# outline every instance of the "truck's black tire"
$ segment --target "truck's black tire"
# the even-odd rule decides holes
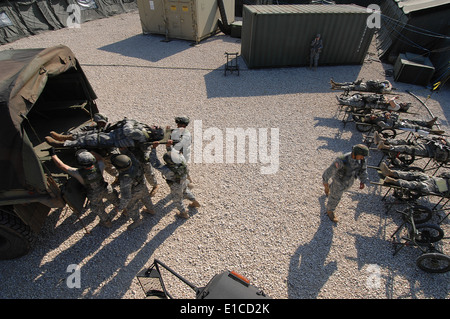
[[[34,237],[31,229],[18,217],[13,214],[11,208],[0,207],[0,259],[3,260],[17,258],[27,254],[30,251]]]

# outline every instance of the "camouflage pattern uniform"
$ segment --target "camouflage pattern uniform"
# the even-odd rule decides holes
[[[117,192],[113,190],[111,186],[103,178],[102,170],[99,164],[95,164],[92,168],[87,169],[83,168],[78,169],[78,173],[79,173],[83,180],[83,185],[86,191],[87,198],[89,199],[89,203],[91,211],[98,215],[102,223],[110,222],[110,218],[107,213],[105,204],[104,199],[106,199],[114,205],[117,206],[119,203],[119,198]]]
[[[415,141],[400,139],[387,139],[385,142],[386,147],[389,147],[389,151],[392,151],[405,154],[414,155],[430,158],[434,158],[437,162],[447,162],[450,158],[450,147],[446,138],[440,137],[423,137]]]
[[[353,91],[373,92],[376,93],[386,93],[391,91],[392,87],[391,83],[387,80],[379,81],[381,80],[369,80],[363,83],[361,79],[353,82],[335,82],[331,79],[331,84],[333,89],[339,89]]]
[[[176,128],[172,131],[171,135],[171,139],[175,142],[173,148],[180,152],[184,157],[187,163],[191,162],[190,161],[191,149],[191,133],[185,128]]]
[[[411,103],[398,103],[396,101],[393,107],[384,95],[378,94],[365,94],[356,93],[352,95],[346,95],[336,96],[337,101],[342,105],[352,106],[356,108],[375,109],[389,111],[407,112],[411,106]]]
[[[162,174],[170,188],[173,202],[182,215],[182,216],[186,218],[186,207],[183,202],[183,199],[187,199],[193,202],[197,202],[194,195],[187,186],[189,182],[187,179],[188,172],[185,161],[184,157],[174,149],[169,149],[165,156],[171,157],[171,152],[174,152],[175,156],[179,157],[174,161],[175,163],[181,160],[181,164],[170,164],[162,165],[157,156],[155,148],[152,148],[150,155],[150,161],[155,168],[162,173]]]
[[[129,218],[130,218],[135,222],[139,222],[142,218],[140,214],[140,202],[142,202],[146,208],[148,213],[154,214],[154,207],[147,187],[144,173],[141,164],[131,152],[124,152],[122,153],[130,158],[132,165],[125,169],[117,167],[119,171],[120,191],[121,195],[119,209],[121,211],[126,209]]]
[[[409,189],[418,191],[425,194],[433,193],[437,194],[441,194],[444,196],[448,196],[450,187],[450,173],[446,172],[441,174],[438,176],[430,176],[426,174],[421,172],[407,171],[395,171],[394,178],[395,180],[390,181],[390,183]]]
[[[369,122],[375,123],[377,125],[382,128],[391,128],[409,131],[418,132],[428,133],[433,131],[432,126],[429,125],[429,122],[422,120],[400,119],[399,120],[398,115],[396,115],[388,112],[383,115],[373,116]]]
[[[78,180],[83,186],[86,191],[86,195],[89,200],[91,211],[98,215],[102,223],[106,226],[110,223],[110,219],[106,211],[106,205],[104,199],[108,200],[117,207],[119,203],[119,199],[118,195],[107,182],[103,179],[103,172],[105,165],[102,159],[97,161],[93,154],[85,150],[80,150],[76,155],[77,162],[82,168],[75,168],[64,164],[51,150],[51,157],[59,167]]]
[[[104,115],[100,113],[96,113],[93,117],[93,123],[89,125],[84,126],[80,128],[75,129],[69,132],[72,136],[71,135],[72,139],[76,139],[80,137],[81,136],[89,134],[98,133],[105,131],[108,129],[108,118]]]
[[[139,144],[159,140],[163,138],[164,132],[162,128],[156,127],[149,127],[148,125],[129,119],[125,119],[115,124],[110,126],[107,131],[96,133],[83,135],[74,140],[68,140],[64,142],[64,147],[91,147],[95,148],[126,147],[134,147]]]
[[[356,179],[359,178],[361,183],[368,184],[368,178],[366,160],[357,160],[352,158],[352,153],[349,152],[335,159],[331,165],[324,171],[322,178],[324,183],[328,183],[331,178],[330,191],[328,196],[327,211],[334,211],[342,197],[343,193],[351,187]]]
[[[139,145],[139,146],[132,148],[128,148],[129,151],[133,153],[133,154],[136,158],[141,164],[144,172],[145,177],[148,182],[152,187],[156,187],[158,184],[158,182],[156,178],[154,170],[150,162],[150,158],[151,146],[149,145]]]
[[[320,54],[323,47],[322,39],[318,33],[311,43],[310,48],[310,68],[314,66],[314,68],[317,68]]]

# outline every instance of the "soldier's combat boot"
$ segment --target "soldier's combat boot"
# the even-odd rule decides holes
[[[187,211],[184,211],[179,213],[176,215],[182,218],[187,219],[189,218],[189,215]]]
[[[336,87],[336,83],[332,80],[334,79],[330,79],[330,81],[331,89],[335,89]]]
[[[74,140],[73,136],[72,134],[66,135],[60,134],[56,132],[52,131],[50,133],[51,137],[58,141]]]
[[[192,201],[188,206],[189,207],[200,207],[200,205],[198,201],[196,200]]]
[[[327,211],[327,214],[331,221],[335,222],[336,223],[338,222],[338,218],[335,215],[333,211]]]
[[[392,184],[396,185],[397,183],[397,179],[387,176],[386,176],[384,180],[384,183]]]
[[[141,211],[143,212],[151,215],[155,215],[156,213],[154,209],[150,209],[146,208]]]
[[[51,146],[56,147],[62,147],[64,146],[64,142],[62,141],[58,141],[49,136],[46,136],[45,139],[47,143]]]
[[[390,169],[389,168],[386,164],[387,163],[382,162],[380,165],[380,169],[383,175],[386,176],[394,176],[394,171],[393,171]]]
[[[142,224],[143,220],[143,218],[142,217],[138,217],[140,218],[136,220],[127,227],[127,230],[132,230],[136,228],[137,227]]]
[[[159,185],[155,185],[150,192],[150,197],[153,197],[156,193],[156,192],[159,187]]]
[[[112,226],[112,222],[108,220],[109,221],[104,221],[100,222],[100,225],[107,228],[111,228]]]
[[[427,122],[426,121],[426,126],[430,128],[435,124],[438,119],[438,117],[434,117],[433,119]]]
[[[384,140],[380,134],[376,131],[375,130],[374,137],[374,142],[377,146],[382,140],[384,143]]]
[[[383,149],[388,150],[390,149],[390,146],[385,144],[384,141],[380,141],[378,144],[377,148],[381,150]]]

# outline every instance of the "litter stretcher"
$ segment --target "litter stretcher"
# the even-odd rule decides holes
[[[383,155],[380,160],[379,165],[383,160],[387,160],[392,166],[403,168],[411,167],[412,164],[416,163],[420,160],[424,160],[425,165],[420,168],[423,172],[427,172],[434,171],[430,175],[434,175],[442,168],[450,168],[450,156],[441,155],[429,156],[424,156],[416,154],[413,152],[409,153],[403,152],[399,152],[395,150],[384,149],[380,149],[376,148],[376,150],[382,151]],[[412,142],[418,139],[414,134],[410,133],[406,139]],[[397,135],[393,137],[389,137],[388,132],[380,131],[381,135],[385,138],[395,138]],[[447,153],[450,155],[450,152]]]
[[[409,112],[411,105],[410,103],[401,103],[398,109],[394,109],[387,101],[385,95],[381,94],[363,94],[359,92],[350,95],[349,91],[345,91],[345,92],[339,95],[335,95],[339,106],[339,113],[344,112],[342,120],[344,124],[354,118],[370,114],[374,111],[393,112],[413,114],[416,114]]]
[[[444,231],[439,225],[448,217],[450,213],[441,218],[437,224],[430,222],[435,213],[439,211],[446,211],[445,206],[450,199],[436,193],[423,193],[396,185],[388,183],[382,178],[379,182],[371,182],[371,184],[389,188],[381,200],[384,200],[390,191],[393,190],[397,203],[402,203],[407,205],[404,209],[394,211],[402,216],[402,222],[390,237],[391,237],[394,249],[393,255],[395,255],[403,248],[409,246],[418,247],[421,253],[416,260],[416,265],[421,269],[427,272],[434,273],[444,273],[450,271],[450,257],[442,252],[437,247],[437,243],[444,239],[448,239],[448,237],[444,237]],[[442,199],[431,208],[417,203],[417,199],[423,196],[436,196]],[[369,166],[368,168],[380,169],[377,167]],[[446,199],[445,203],[441,205],[442,201]],[[381,171],[379,176],[382,177]]]

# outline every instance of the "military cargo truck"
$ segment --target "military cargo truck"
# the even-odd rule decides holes
[[[68,204],[72,209],[81,210],[85,201],[85,196],[80,185],[56,167],[50,157],[49,152],[50,147],[44,140],[51,130],[62,133],[87,124],[98,111],[95,101],[97,97],[72,51],[68,47],[61,45],[55,47],[40,49],[5,50],[0,52],[0,214],[0,259],[13,259],[27,254],[32,246],[33,240],[39,233],[50,211],[55,208],[61,208]],[[57,154],[69,165],[73,164],[75,150],[68,149]]]

